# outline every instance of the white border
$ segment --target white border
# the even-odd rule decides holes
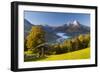
[[[18,30],[19,34],[18,39],[19,42],[18,43],[19,47],[18,45],[18,68],[30,68],[43,67],[58,66],[63,66],[67,65],[65,66],[78,65],[93,64],[95,64],[95,44],[94,46],[95,42],[95,34],[94,36],[95,32],[95,28],[94,30],[95,26],[95,11],[92,9],[87,9],[73,8],[67,8],[53,7],[35,6],[31,6],[19,5],[18,10],[18,17],[19,15],[18,20]],[[52,61],[38,62],[24,62],[24,41],[23,43],[24,39],[24,17],[23,19],[24,15],[24,10],[35,11],[39,11],[54,12],[66,12],[73,13],[71,12],[76,13],[89,13],[91,18],[90,20],[91,26],[91,33],[92,31],[91,36],[92,39],[91,40],[91,48],[92,46],[91,51],[91,57],[90,59],[74,60],[70,60],[56,61]]]

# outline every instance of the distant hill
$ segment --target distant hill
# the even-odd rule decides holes
[[[25,39],[29,33],[30,29],[31,31],[32,26],[40,26],[44,29],[42,30],[45,30],[46,33],[45,36],[47,42],[52,42],[54,40],[59,38],[59,36],[58,36],[53,32],[52,27],[51,27],[47,25],[42,26],[44,25],[37,25],[31,24],[28,20],[24,19],[24,33]]]
[[[46,41],[49,42],[51,42],[59,38],[59,35],[58,37],[53,29],[54,28],[48,25],[43,25],[45,26],[42,26],[46,33],[45,38],[46,36]]]
[[[28,34],[28,33],[32,27],[34,25],[32,24],[28,21],[29,20],[24,19],[24,34],[25,38]]]

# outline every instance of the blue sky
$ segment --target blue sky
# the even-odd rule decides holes
[[[66,24],[70,22],[74,22],[72,21],[77,20],[82,24],[88,26],[90,26],[90,14],[76,13],[68,13],[54,12],[43,12],[29,11],[24,11],[24,18],[26,19],[33,24],[38,25],[42,24],[40,25],[47,25],[45,24],[52,26],[61,26],[62,24]]]

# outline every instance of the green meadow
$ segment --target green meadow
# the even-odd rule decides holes
[[[31,61],[47,61],[60,60],[71,60],[84,59],[89,59],[90,57],[90,48],[87,48],[80,50],[68,53],[61,54],[57,55],[52,55],[45,57],[44,57],[37,59],[27,59],[25,60],[26,62]],[[32,53],[30,52],[26,52],[30,54]]]
[[[90,57],[90,48],[85,48],[85,49],[72,52],[68,53],[66,53],[58,55],[52,55],[47,57],[47,58],[41,60],[44,61],[57,60],[69,60],[82,59],[89,59]]]

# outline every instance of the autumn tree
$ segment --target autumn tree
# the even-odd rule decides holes
[[[79,35],[78,38],[80,41],[80,48],[82,49],[86,47],[84,47],[85,45],[85,39],[84,41],[85,35]]]
[[[89,46],[90,42],[90,34],[85,34],[87,35],[81,35],[77,38],[79,39],[81,44],[80,43],[81,47],[81,48],[85,48]]]
[[[84,39],[85,39],[85,41],[86,45],[84,46],[89,47],[90,47],[90,34],[87,34]]]
[[[45,32],[42,28],[41,26],[33,26],[29,33],[29,34],[26,39],[27,39],[26,45],[28,49],[30,49],[34,52],[39,52],[37,53],[41,52],[41,50],[39,51],[38,49],[34,49],[39,45],[45,43]]]
[[[69,40],[65,40],[63,44],[64,44],[64,48],[66,49],[66,52],[70,52],[72,49],[72,42],[69,38]]]
[[[27,51],[28,49],[26,45],[26,39],[24,39],[24,51]]]
[[[73,39],[72,40],[72,46],[73,50],[71,51],[79,50],[81,48],[81,44],[79,39],[76,37]]]

